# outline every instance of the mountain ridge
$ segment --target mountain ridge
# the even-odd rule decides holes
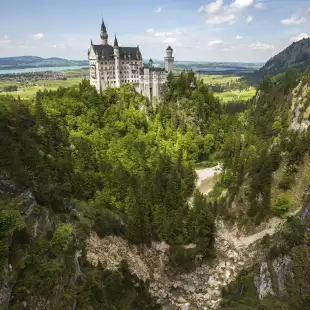
[[[286,72],[288,69],[293,67],[299,70],[304,70],[310,62],[310,37],[293,43],[285,49],[276,55],[269,59],[263,67],[244,78],[245,79],[252,83],[257,84],[263,80],[266,75],[274,76],[278,74]]]
[[[48,58],[44,58],[37,56],[16,56],[14,57],[6,57],[0,58],[0,70],[19,69],[25,68],[46,67],[70,66],[88,66],[88,60],[69,60],[64,58],[52,57]]]

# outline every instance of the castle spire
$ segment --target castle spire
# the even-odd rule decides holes
[[[104,21],[102,17],[101,30],[100,36],[102,44],[103,45],[108,45],[108,35],[105,24],[104,25]]]
[[[107,32],[106,27],[102,16],[101,32],[102,31],[103,32]]]
[[[118,41],[115,33],[114,47],[118,47]]]

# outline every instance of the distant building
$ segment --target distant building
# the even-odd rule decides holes
[[[119,46],[117,38],[115,37],[113,46],[108,44],[108,34],[103,20],[102,19],[100,39],[101,37],[101,45],[95,45],[91,40],[91,45],[88,51],[88,59],[90,67],[90,84],[95,86],[98,91],[102,91],[108,87],[118,87],[125,83],[129,83],[133,84],[136,90],[151,100],[155,97],[161,97],[163,92],[163,87],[166,81],[167,74],[172,70],[174,59],[173,55],[173,50],[170,46],[166,49],[165,68],[160,68],[154,67],[152,59],[151,58],[147,64],[143,64],[143,59],[139,47],[123,47]]]

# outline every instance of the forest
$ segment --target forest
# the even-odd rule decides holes
[[[8,309],[20,309],[20,302],[28,296],[41,296],[61,282],[65,287],[58,304],[65,309],[75,296],[77,309],[85,309],[90,305],[95,309],[157,309],[157,305],[148,294],[144,284],[130,274],[125,262],[117,272],[107,272],[102,265],[99,273],[83,259],[84,278],[77,286],[69,281],[73,273],[72,257],[78,245],[82,245],[90,232],[95,231],[99,236],[118,235],[132,243],[149,245],[153,241],[164,241],[171,245],[170,254],[171,268],[189,270],[194,267],[195,257],[199,255],[206,260],[214,257],[215,218],[219,216],[243,224],[257,224],[271,216],[280,216],[289,210],[291,201],[283,194],[273,205],[271,199],[272,176],[282,161],[286,163],[279,187],[284,194],[293,184],[296,168],[310,150],[310,136],[307,131],[300,133],[289,129],[290,112],[285,97],[300,81],[309,82],[310,68],[303,75],[293,69],[273,78],[267,76],[258,87],[257,97],[245,103],[236,102],[223,106],[203,82],[196,79],[193,72],[183,73],[176,77],[169,73],[163,100],[153,106],[129,84],[99,93],[85,79],[77,86],[50,91],[38,91],[35,100],[16,99],[11,96],[0,96],[0,175],[13,181],[18,187],[30,189],[39,206],[36,212],[49,215],[52,219],[52,230],[31,241],[26,220],[21,216],[19,203],[1,193],[0,200],[0,262],[3,267],[8,260],[18,262],[18,274]],[[225,169],[209,199],[195,191],[195,165],[200,162],[223,163]],[[241,187],[244,188],[246,203],[238,215],[231,210],[231,205]],[[21,242],[28,253],[21,264],[17,251]],[[198,245],[193,249],[186,249],[182,246],[191,243]],[[13,245],[8,245],[7,238],[13,238]],[[188,203],[191,197],[195,198],[192,206]],[[49,277],[49,283],[41,281],[45,277]]]
[[[82,244],[90,231],[95,231],[101,237],[113,234],[122,236],[135,244],[149,244],[153,240],[163,240],[171,245],[171,265],[190,268],[188,262],[193,261],[197,253],[207,258],[213,256],[214,224],[216,206],[194,191],[196,176],[194,166],[197,161],[212,159],[224,141],[225,134],[229,129],[228,114],[224,113],[218,101],[203,83],[196,80],[192,72],[176,77],[169,75],[164,101],[153,107],[129,84],[117,89],[108,89],[100,94],[85,80],[76,87],[60,88],[56,91],[39,91],[34,101],[17,99],[10,96],[1,96],[0,112],[1,142],[0,147],[1,175],[13,180],[19,187],[30,189],[42,212],[48,211],[55,220],[52,236],[43,235],[34,245],[26,243],[35,252],[28,256],[26,264],[20,271],[20,280],[14,290],[15,302],[25,294],[26,287],[34,287],[27,294],[39,293],[45,286],[38,290],[34,285],[35,271],[39,269],[50,274],[53,269],[56,275],[57,265],[72,251],[77,243]],[[1,225],[1,263],[5,262],[12,253],[6,242],[7,238],[21,230],[28,231],[18,210],[19,204],[6,204],[8,197],[2,197],[2,217],[4,221]],[[181,246],[190,243],[198,244],[194,250],[186,250]],[[188,201],[194,194],[194,206],[189,208]],[[44,254],[46,259],[40,262],[39,256]],[[41,268],[32,265],[36,260]]]

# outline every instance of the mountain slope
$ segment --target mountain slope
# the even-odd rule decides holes
[[[37,67],[47,67],[68,66],[88,66],[88,62],[85,60],[69,60],[61,58],[54,57],[50,58],[43,58],[35,56],[19,56],[15,57],[10,57],[0,58],[0,70],[13,69],[17,69]]]
[[[287,71],[289,68],[294,67],[297,69],[302,70],[306,68],[310,61],[310,38],[295,42],[291,44],[291,45],[281,52],[272,58],[260,69],[249,75],[245,78],[250,82],[255,83],[259,83],[267,75],[273,76]]]

